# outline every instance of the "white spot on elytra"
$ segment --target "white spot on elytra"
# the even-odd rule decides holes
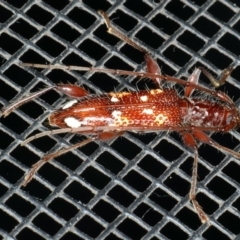
[[[153,110],[151,109],[144,109],[142,112],[142,113],[149,114],[149,115],[153,114]]]
[[[146,102],[148,100],[148,96],[144,95],[145,96],[141,96],[140,99],[141,101]]]
[[[117,97],[113,96],[111,99],[111,102],[119,102],[119,99]]]
[[[67,109],[71,107],[76,103],[77,103],[77,102],[76,98],[75,100],[72,100],[68,102],[64,105],[63,105],[62,109]]]
[[[73,128],[77,128],[81,126],[81,122],[75,118],[73,117],[68,117],[64,119],[64,121],[67,125],[69,127]]]
[[[114,110],[111,115],[112,115],[113,121],[113,122],[108,125],[111,126],[127,126],[129,125],[129,121],[127,117],[122,116],[122,112],[117,110]]]
[[[122,112],[120,111],[114,110],[112,113],[112,117],[115,118],[119,118]]]

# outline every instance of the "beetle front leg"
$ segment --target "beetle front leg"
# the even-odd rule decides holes
[[[218,149],[222,150],[222,151],[230,154],[235,157],[235,158],[240,159],[240,153],[237,152],[233,150],[223,146],[219,144],[212,139],[206,134],[204,132],[195,130],[194,132],[193,130],[193,137],[202,142],[210,145],[217,148]]]
[[[226,69],[225,69],[222,73],[219,80],[215,79],[208,71],[203,68],[196,68],[192,74],[190,76],[187,81],[190,83],[197,85],[198,85],[198,83],[199,77],[201,72],[209,79],[215,88],[216,88],[224,84],[226,80],[229,76],[233,70],[233,69],[234,68],[230,67]],[[224,101],[228,102],[230,105],[235,106],[231,98],[224,93],[219,91],[217,92],[215,92],[217,97]],[[195,89],[194,87],[186,86],[185,87],[184,92],[184,96],[187,97],[191,97],[191,96]]]
[[[200,69],[195,69],[193,73],[190,76],[187,81],[190,83],[192,83],[198,85],[198,82],[201,71]],[[191,97],[192,93],[193,93],[194,89],[193,87],[185,86],[184,93],[185,97]]]
[[[191,187],[189,193],[189,198],[191,201],[202,223],[204,223],[208,222],[209,225],[209,219],[207,215],[202,209],[202,208],[199,204],[196,199],[197,186],[197,182],[198,158],[198,151],[196,142],[192,134],[188,133],[189,132],[184,132],[183,134],[182,132],[183,140],[184,144],[194,150],[194,159],[192,171],[192,176]]]
[[[228,77],[229,77],[233,70],[233,66],[232,68],[231,66],[223,70],[222,74],[220,75],[219,80],[215,78],[212,74],[205,69],[201,67],[199,68],[204,75],[208,78],[214,87],[215,88],[217,88],[223,85],[226,81]]]
[[[197,180],[198,158],[198,151],[196,146],[194,149],[194,159],[192,173],[192,181],[190,190],[189,195],[190,200],[191,200],[194,207],[202,223],[206,223],[206,222],[210,225],[208,216],[207,215],[203,210],[201,206],[199,204],[196,199],[197,185]]]

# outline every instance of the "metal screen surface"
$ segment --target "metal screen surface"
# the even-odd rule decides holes
[[[210,216],[211,226],[202,225],[188,198],[190,186],[193,157],[192,153],[182,142],[178,133],[136,134],[128,132],[122,136],[107,142],[95,141],[79,149],[59,157],[44,165],[26,187],[20,187],[23,177],[33,164],[49,152],[53,152],[83,140],[84,136],[71,134],[48,136],[35,140],[23,147],[19,144],[27,137],[49,129],[47,118],[50,113],[61,106],[67,98],[55,91],[51,91],[16,110],[5,118],[0,118],[0,239],[59,239],[63,240],[98,239],[162,239],[240,239],[240,165],[238,160],[208,145],[199,144],[199,179],[197,199],[206,213]],[[90,66],[137,71],[144,71],[145,67],[143,54],[107,33],[104,23],[97,10],[101,9],[107,12],[114,25],[132,39],[147,49],[158,62],[164,74],[186,79],[195,67],[203,66],[215,75],[219,75],[224,68],[233,65],[235,69],[225,85],[219,89],[226,92],[235,102],[236,106],[240,106],[239,71],[238,63],[240,52],[240,5],[238,0],[225,1],[197,0],[167,1],[155,0],[131,1],[81,0],[63,0],[59,1],[41,0],[0,0],[0,67],[0,107],[5,106],[29,93],[57,83],[75,83],[83,86],[91,93],[101,94],[105,92],[142,89],[152,87],[151,81],[125,76],[115,76],[107,74],[54,70],[41,70],[19,67],[20,62]],[[212,138],[224,146],[240,151],[239,141],[240,137],[239,130],[225,134],[211,134]],[[209,81],[202,75],[199,83],[210,88]]]

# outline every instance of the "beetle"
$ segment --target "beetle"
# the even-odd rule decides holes
[[[68,84],[59,84],[45,88],[11,104],[7,107],[2,109],[1,114],[5,117],[15,109],[48,91],[54,89],[72,98],[69,102],[62,106],[62,108],[50,114],[48,118],[50,126],[60,128],[41,133],[29,138],[23,142],[23,145],[39,137],[67,132],[77,133],[88,136],[88,139],[69,147],[45,156],[32,167],[25,177],[22,185],[25,186],[30,182],[34,175],[43,164],[67,152],[83,146],[88,143],[94,140],[107,140],[121,135],[126,131],[144,132],[169,131],[176,131],[182,135],[183,143],[194,151],[194,158],[192,174],[192,179],[189,197],[202,223],[209,222],[209,218],[198,203],[196,199],[198,156],[198,150],[197,141],[206,143],[230,154],[237,158],[240,158],[240,154],[217,143],[213,140],[205,133],[206,131],[219,132],[227,132],[239,127],[240,123],[240,113],[234,103],[225,93],[200,86],[198,83],[199,76],[201,72],[207,76],[215,87],[222,85],[233,70],[232,66],[226,69],[222,73],[220,80],[217,81],[209,72],[202,68],[194,70],[187,81],[172,77],[162,75],[159,67],[157,63],[146,50],[134,42],[112,26],[108,17],[104,11],[98,11],[105,21],[109,33],[116,36],[145,54],[147,73],[120,70],[80,67],[72,66],[46,65],[26,63],[19,64],[23,67],[29,67],[70,70],[92,71],[143,77],[151,79],[156,85],[156,89],[131,92],[112,92],[100,95],[91,95],[83,88],[79,86]],[[173,88],[163,86],[162,81],[173,82],[184,85],[184,95],[182,96]],[[208,95],[212,98],[207,98],[195,97],[192,95],[195,90]]]

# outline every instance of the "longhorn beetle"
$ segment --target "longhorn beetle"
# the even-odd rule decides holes
[[[72,98],[72,100],[66,103],[61,109],[54,112],[48,116],[50,125],[59,128],[54,130],[44,132],[31,137],[24,141],[22,145],[42,136],[69,132],[81,134],[88,136],[89,138],[79,143],[51,154],[45,156],[33,166],[26,176],[22,184],[24,186],[30,182],[34,175],[44,163],[69,151],[79,148],[94,140],[107,140],[121,135],[126,131],[144,132],[169,131],[176,131],[182,135],[182,139],[185,145],[194,151],[194,158],[192,174],[192,179],[189,197],[202,223],[209,222],[209,218],[198,203],[196,199],[198,156],[198,150],[197,141],[206,143],[230,154],[237,158],[240,158],[240,154],[217,143],[204,133],[205,131],[220,132],[227,132],[240,126],[240,113],[230,98],[222,92],[208,89],[198,85],[199,76],[201,72],[207,76],[215,87],[222,85],[234,69],[230,67],[224,70],[218,82],[209,72],[204,69],[196,69],[186,81],[176,78],[162,75],[159,67],[157,63],[146,50],[134,42],[117,30],[113,28],[107,15],[102,11],[98,11],[105,21],[109,33],[114,35],[144,53],[147,69],[147,73],[118,70],[57,65],[47,65],[24,63],[20,66],[27,67],[87,71],[91,71],[125,75],[129,75],[149,78],[156,84],[157,88],[152,90],[147,90],[132,92],[112,92],[100,95],[91,95],[83,88],[75,85],[67,84],[60,84],[48,87],[30,95],[11,104],[2,110],[2,115],[6,116],[15,109],[48,91],[54,89]],[[162,81],[174,82],[185,86],[184,89],[184,96],[180,96],[176,89],[163,87]],[[212,97],[204,98],[191,96],[194,91],[199,91]]]

